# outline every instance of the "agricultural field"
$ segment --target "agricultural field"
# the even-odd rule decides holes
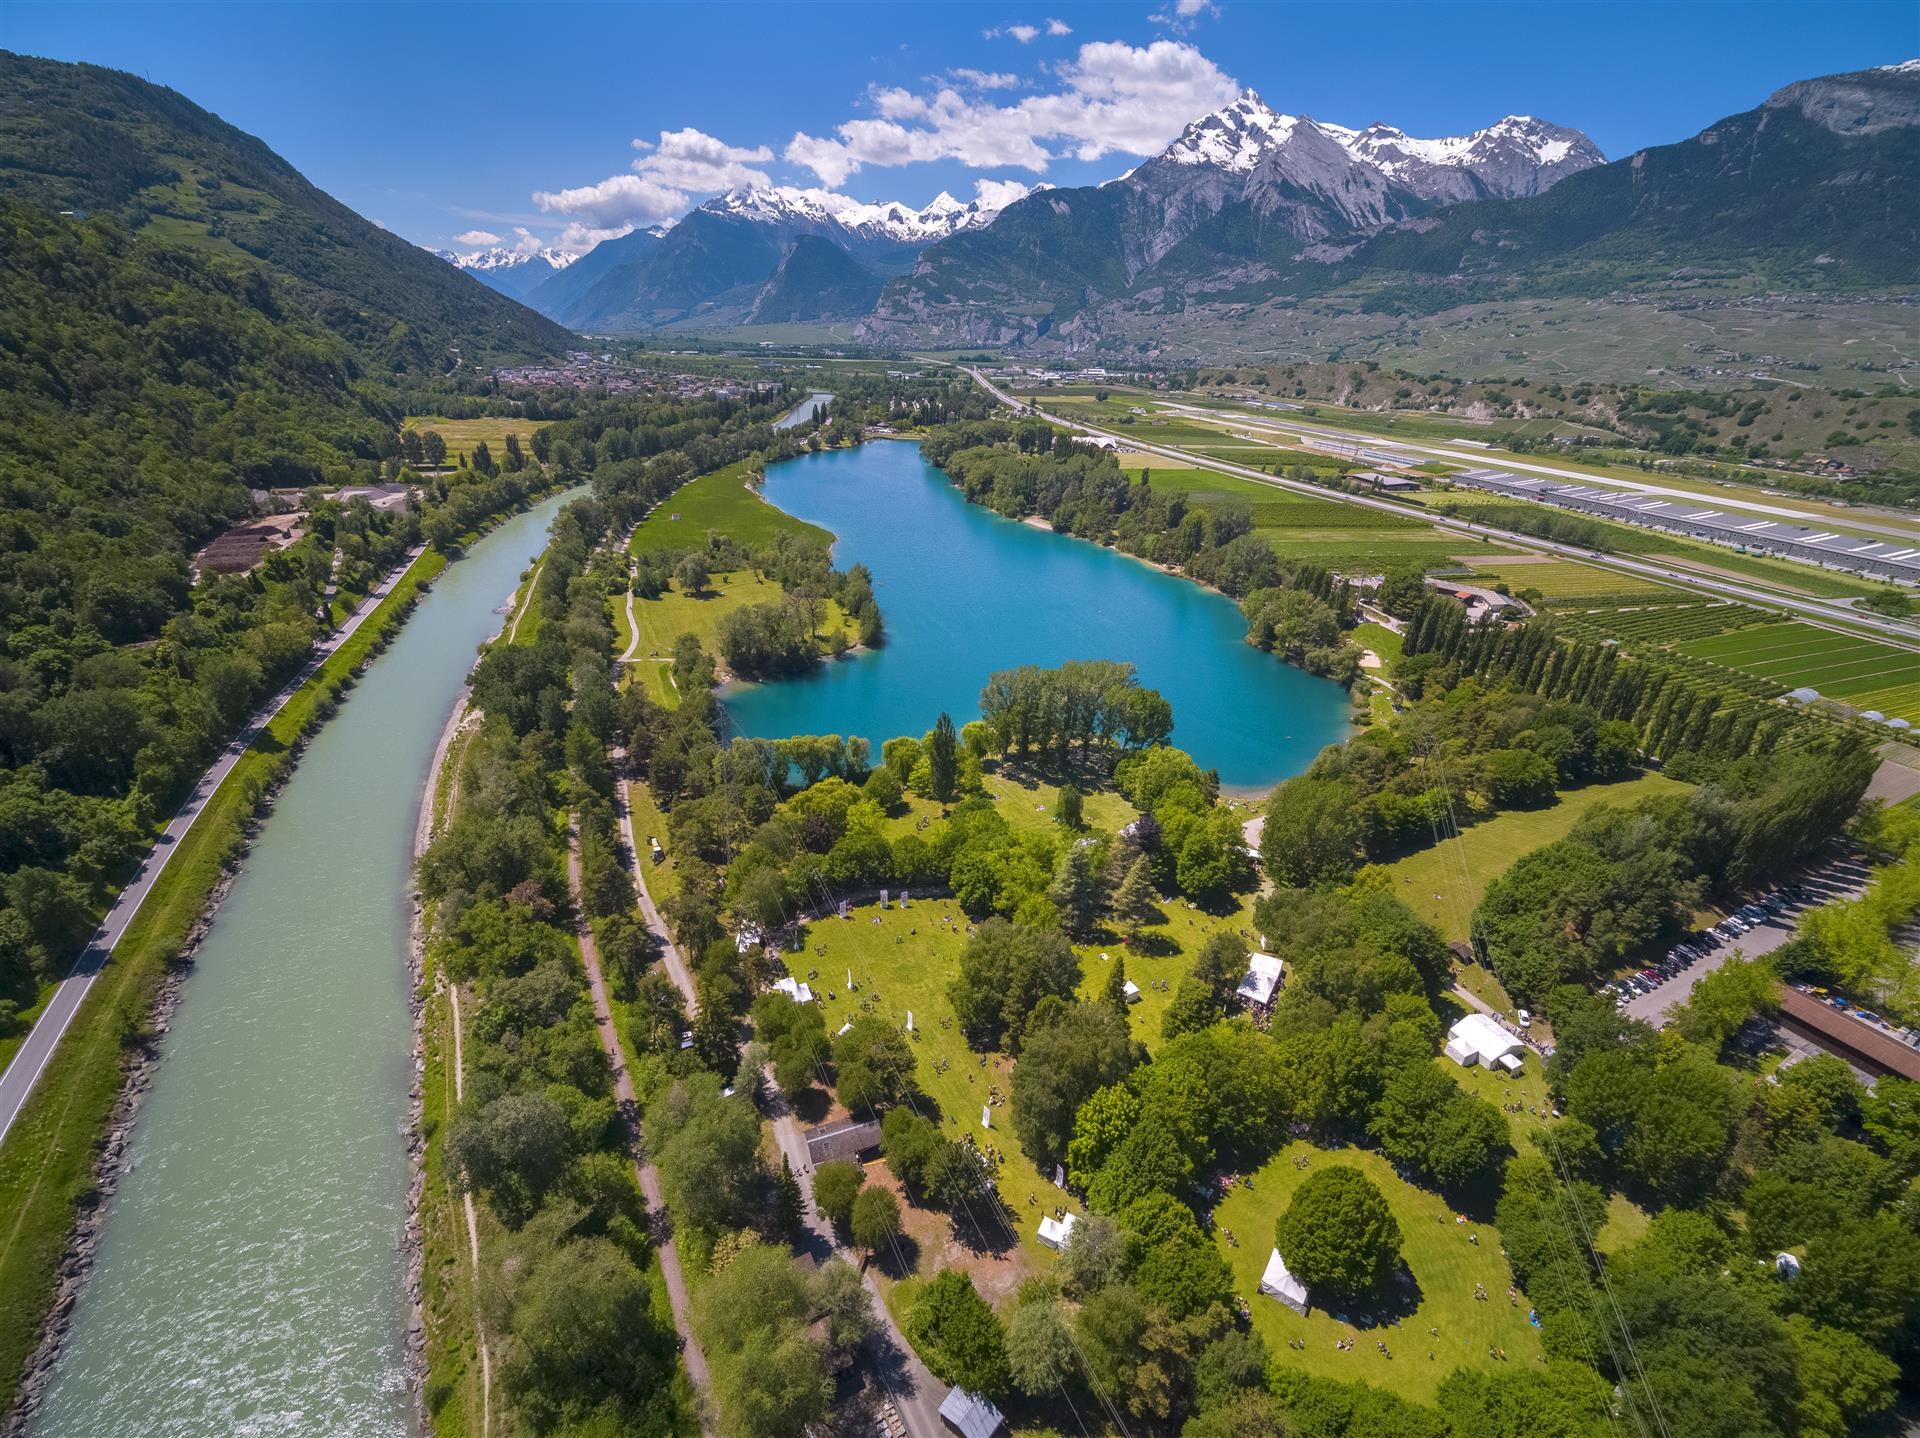
[[[1492,584],[1504,582],[1514,593],[1536,589],[1548,599],[1594,599],[1641,595],[1681,597],[1681,592],[1653,581],[1565,560],[1502,564],[1497,560],[1471,560],[1475,583]]]
[[[1685,792],[1689,786],[1656,773],[1647,773],[1633,779],[1562,792],[1556,805],[1536,810],[1509,810],[1464,830],[1459,837],[1380,866],[1397,897],[1450,940],[1466,940],[1471,915],[1490,881],[1526,852],[1564,837],[1585,812],[1603,803],[1627,808],[1647,798]]]
[[[1768,612],[1736,603],[1702,602],[1668,605],[1627,605],[1609,608],[1582,608],[1576,605],[1554,609],[1554,617],[1561,632],[1578,638],[1615,639],[1631,644],[1671,645],[1709,637],[1765,621]]]
[[[636,529],[629,543],[629,552],[639,554],[662,550],[703,548],[708,531],[722,531],[750,548],[765,544],[780,534],[797,534],[830,545],[835,537],[827,530],[792,517],[765,500],[746,482],[751,468],[743,461],[693,480],[660,504]]]
[[[403,421],[403,429],[438,432],[447,444],[449,454],[470,453],[478,443],[485,442],[497,460],[504,452],[505,437],[515,433],[525,444],[534,431],[544,427],[552,421],[520,418],[484,417],[468,419],[453,419],[431,416],[408,416]]]
[[[1444,1197],[1404,1182],[1378,1152],[1353,1148],[1330,1150],[1300,1140],[1286,1146],[1252,1178],[1252,1188],[1235,1187],[1215,1211],[1215,1229],[1240,1294],[1252,1309],[1253,1323],[1277,1361],[1332,1380],[1370,1382],[1413,1400],[1432,1404],[1441,1380],[1456,1368],[1494,1367],[1489,1348],[1505,1349],[1506,1362],[1531,1368],[1540,1349],[1539,1331],[1530,1326],[1524,1299],[1511,1306],[1506,1293],[1514,1281],[1496,1229],[1484,1222],[1459,1223]],[[1304,1318],[1257,1289],[1272,1246],[1275,1225],[1299,1186],[1316,1171],[1335,1164],[1359,1168],[1378,1186],[1402,1233],[1404,1263],[1413,1280],[1404,1311],[1389,1316],[1330,1312],[1315,1305]],[[1489,1297],[1484,1302],[1474,1297],[1474,1284],[1483,1284]],[[1349,1351],[1334,1347],[1342,1337],[1356,1340]],[[1305,1349],[1287,1349],[1288,1340],[1304,1340]],[[1375,1340],[1386,1342],[1388,1355],[1375,1350]]]
[[[1681,644],[1684,653],[1741,671],[1786,689],[1808,687],[1859,710],[1877,710],[1889,716],[1920,723],[1920,653],[1796,621],[1749,628]]]

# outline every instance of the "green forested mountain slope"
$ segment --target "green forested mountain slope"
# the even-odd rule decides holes
[[[359,351],[372,371],[446,372],[459,362],[554,353],[570,343],[567,331],[359,216],[315,187],[261,141],[232,127],[180,95],[126,73],[0,53],[0,191],[55,211],[113,212],[142,233],[209,248],[245,251],[294,280],[313,315]]]
[[[760,290],[747,314],[747,323],[762,324],[856,318],[869,312],[880,293],[885,280],[826,239],[802,235],[788,246],[777,267]]]
[[[1535,295],[1598,294],[1627,285],[1718,280],[1805,290],[1907,286],[1920,280],[1920,72],[1882,70],[1791,85],[1752,111],[1729,117],[1692,138],[1576,174],[1537,198],[1456,206],[1427,224],[1382,233],[1331,272],[1333,282],[1404,284],[1409,302],[1453,303],[1511,292]],[[1413,287],[1435,283],[1444,287],[1421,297]]]
[[[170,93],[106,71],[0,56],[0,1037],[41,981],[70,963],[107,893],[208,760],[262,700],[299,667],[324,622],[328,584],[354,596],[424,534],[456,535],[523,496],[537,474],[459,469],[424,485],[424,514],[314,505],[302,537],[247,575],[191,577],[192,554],[252,509],[248,489],[375,481],[396,467],[403,402],[461,357],[553,353],[569,334],[330,201],[259,144]]]

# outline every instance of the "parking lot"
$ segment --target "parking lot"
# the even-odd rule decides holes
[[[1723,921],[1715,930],[1689,935],[1684,941],[1701,953],[1697,958],[1676,952],[1663,961],[1666,973],[1656,967],[1651,988],[1633,994],[1621,1010],[1629,1016],[1661,1028],[1672,1010],[1687,1000],[1695,984],[1737,952],[1750,959],[1770,952],[1792,938],[1801,910],[1841,899],[1857,897],[1868,883],[1868,868],[1855,853],[1817,861],[1773,893],[1779,897],[1771,913],[1749,906],[1740,922],[1749,925],[1742,933],[1737,925]]]

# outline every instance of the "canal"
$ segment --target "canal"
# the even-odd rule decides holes
[[[723,701],[739,732],[764,738],[816,732],[863,735],[877,747],[888,737],[924,734],[944,709],[958,725],[978,716],[978,695],[990,672],[1023,664],[1054,666],[1073,658],[1132,661],[1143,684],[1161,691],[1174,706],[1174,741],[1237,790],[1262,789],[1304,770],[1322,747],[1347,736],[1350,705],[1345,690],[1247,645],[1241,615],[1232,600],[1123,553],[1007,519],[970,503],[908,442],[872,442],[854,448],[800,456],[767,468],[764,493],[779,508],[834,532],[836,564],[868,566],[887,629],[883,647],[823,665],[802,678],[730,688]]]
[[[446,571],[331,721],[321,728],[278,798],[198,955],[165,1040],[72,1329],[33,1431],[56,1438],[203,1438],[208,1435],[406,1435],[413,1425],[406,1373],[408,1126],[412,1040],[409,1006],[408,896],[416,812],[436,742],[479,645],[500,629],[499,607],[545,539],[559,495],[501,525]]]
[[[812,392],[800,403],[771,426],[777,431],[791,429],[811,421],[816,409],[830,405],[835,396],[829,392]]]

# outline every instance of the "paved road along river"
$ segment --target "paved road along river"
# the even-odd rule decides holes
[[[335,718],[321,729],[278,799],[198,956],[175,1013],[74,1324],[33,1432],[63,1438],[202,1438],[205,1434],[406,1436],[413,1425],[406,1371],[407,1120],[411,1077],[407,897],[416,810],[438,737],[479,644],[500,628],[498,608],[543,542],[560,497],[508,521],[444,573]]]

